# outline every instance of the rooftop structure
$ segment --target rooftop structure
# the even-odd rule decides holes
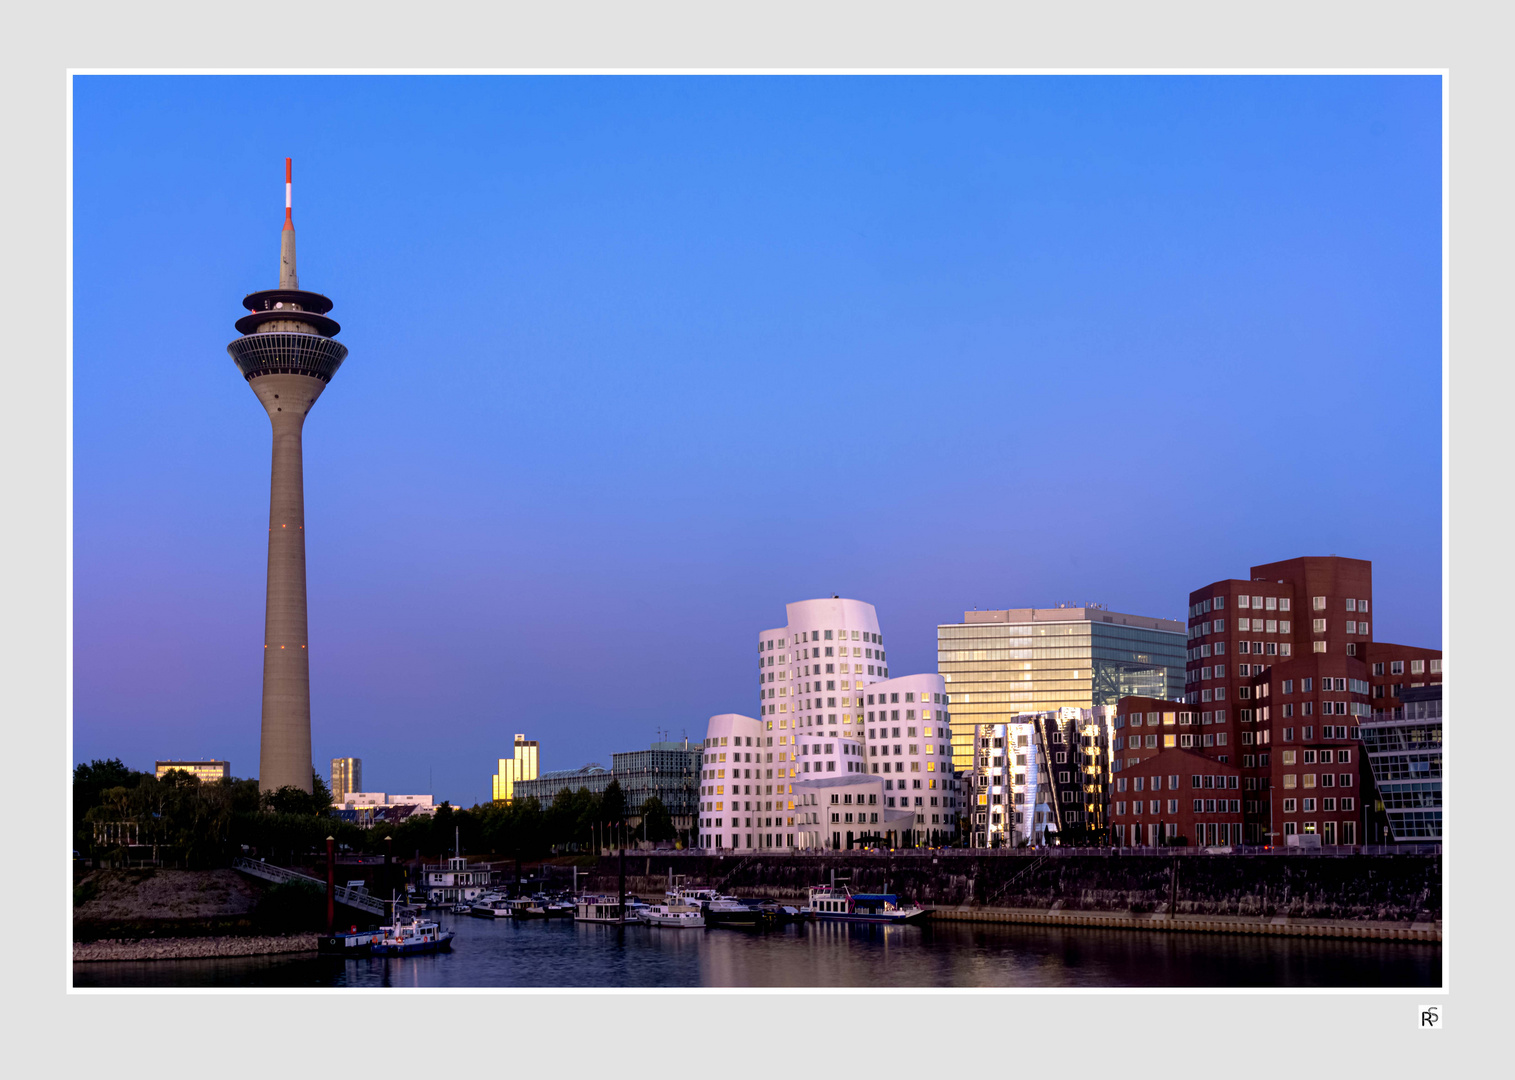
[[[397,823],[412,815],[429,816],[435,813],[433,795],[391,795],[381,792],[348,792],[340,799],[334,799],[333,813],[340,819],[353,822],[367,827],[382,821]]]
[[[516,782],[511,799],[535,799],[541,807],[545,808],[553,802],[559,792],[564,790],[575,791],[586,789],[592,794],[603,794],[614,775],[600,763],[592,762],[577,769],[548,771],[535,778]]]

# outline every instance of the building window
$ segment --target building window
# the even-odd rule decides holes
[[[1326,604],[1327,598],[1323,596],[1317,596],[1312,598],[1312,605],[1314,610],[1318,611],[1322,611],[1326,610]]]

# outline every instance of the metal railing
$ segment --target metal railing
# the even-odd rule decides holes
[[[1438,855],[1442,854],[1440,842],[1376,845],[1342,845],[1307,848],[1272,845],[1186,846],[1071,847],[1057,846],[1007,848],[911,848],[883,849],[776,848],[763,850],[698,848],[638,853],[660,857],[724,856],[745,859],[757,857],[847,856],[886,856],[896,858],[956,858],[965,857],[1022,858],[1098,857],[1149,855],[1172,856],[1204,856],[1223,853],[1266,856],[1289,855],[1391,855],[1395,854]]]
[[[314,877],[264,862],[239,856],[231,863],[234,869],[275,883],[298,882],[314,885],[325,891],[326,883]],[[334,886],[334,894],[337,901],[347,906],[374,914],[383,915],[387,914],[386,904],[364,892],[341,886]]]

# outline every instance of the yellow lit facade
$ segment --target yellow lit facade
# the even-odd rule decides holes
[[[492,799],[497,802],[511,802],[514,786],[518,782],[537,779],[539,775],[538,742],[534,740],[526,740],[524,734],[515,734],[512,758],[498,759],[498,772],[492,779]]]
[[[1180,621],[1116,613],[1092,606],[965,612],[964,623],[938,626],[938,669],[949,691],[954,768],[968,772],[975,766],[975,725],[1011,723],[1018,714],[1113,706],[1125,695],[1177,698],[1183,693],[1186,662],[1186,625]]]
[[[362,765],[361,759],[352,757],[331,759],[331,791],[334,804],[341,804],[349,793],[363,792]]]
[[[214,783],[223,779],[231,779],[230,766],[228,761],[212,760],[182,761],[155,761],[155,776],[160,779],[170,770],[180,770],[189,773],[203,783]]]

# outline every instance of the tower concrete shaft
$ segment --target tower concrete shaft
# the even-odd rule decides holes
[[[268,374],[251,381],[252,388],[268,413],[272,427],[272,448],[260,755],[260,790],[291,786],[311,790],[312,772],[302,433],[305,416],[327,384],[311,376],[295,374]]]
[[[326,297],[298,289],[291,201],[291,162],[286,161],[286,217],[281,240],[280,288],[251,294],[242,301],[249,312],[235,323],[242,335],[227,348],[268,415],[272,426],[272,448],[259,779],[260,791],[271,791],[287,786],[310,792],[313,782],[306,577],[302,434],[306,416],[346,356],[346,348],[332,339],[341,327],[326,315],[332,305]]]

